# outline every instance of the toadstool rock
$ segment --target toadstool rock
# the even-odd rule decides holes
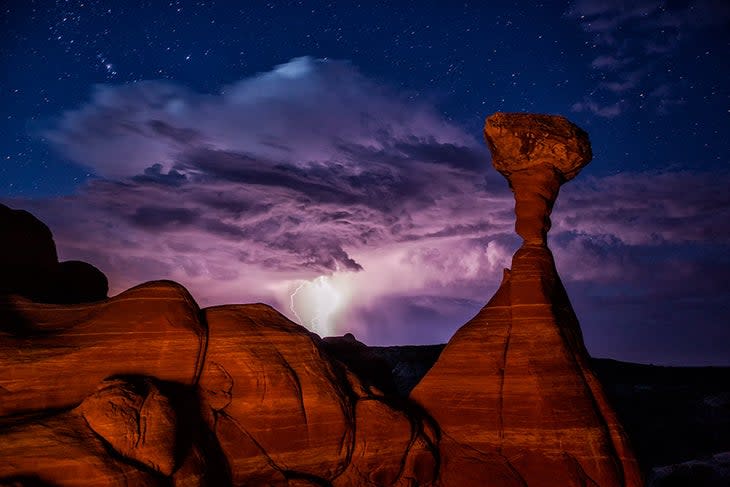
[[[517,232],[524,240],[494,297],[477,315],[455,333],[432,368],[409,396],[424,407],[442,428],[441,479],[452,485],[491,485],[543,487],[562,486],[638,487],[644,483],[622,428],[590,368],[578,321],[556,270],[552,255],[545,241],[550,226],[549,215],[561,184],[573,177],[590,161],[591,151],[586,133],[560,116],[498,113],[487,118],[485,136],[492,153],[494,167],[508,179],[516,200]],[[466,462],[478,454],[479,461]]]
[[[561,184],[575,177],[592,158],[592,151],[587,133],[561,116],[515,113],[496,113],[486,119],[484,135],[492,155],[493,167],[507,179],[515,195],[516,230],[526,243],[533,245],[545,245],[547,232],[550,228],[550,214]]]

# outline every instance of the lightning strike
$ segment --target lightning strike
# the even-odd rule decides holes
[[[344,303],[344,297],[342,292],[334,287],[328,276],[320,276],[311,281],[304,281],[300,283],[290,296],[290,308],[299,323],[321,336],[331,335],[334,331],[333,317]]]

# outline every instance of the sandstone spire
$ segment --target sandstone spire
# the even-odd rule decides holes
[[[513,257],[511,272],[506,270],[501,286],[489,303],[454,335],[431,370],[413,390],[411,397],[425,408],[441,427],[443,464],[440,478],[445,485],[490,485],[544,487],[598,486],[603,487],[633,487],[643,485],[639,470],[616,417],[590,369],[580,327],[558,275],[545,239],[550,226],[549,216],[561,184],[574,177],[592,158],[587,134],[561,116],[497,113],[486,119],[485,134],[495,168],[507,178],[516,198],[516,231],[525,241]]]

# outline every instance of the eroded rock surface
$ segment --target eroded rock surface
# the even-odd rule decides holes
[[[46,417],[28,418],[24,421],[11,422],[6,419],[1,423],[0,434],[0,486],[69,486],[78,487],[87,486],[102,487],[106,486],[123,487],[131,485],[153,487],[167,485],[164,478],[151,469],[142,468],[111,453],[107,443],[90,428],[78,410],[71,410]]]
[[[556,171],[564,182],[574,178],[582,168],[590,162],[592,154],[589,138],[587,133],[562,116],[521,113],[506,113],[498,112],[488,117],[485,124],[484,135],[491,153],[493,166],[510,181],[513,174],[520,171],[544,167],[549,167]]]
[[[250,485],[254,482],[280,483],[285,479],[308,479],[337,486],[372,484],[373,479],[380,479],[373,485],[396,485],[403,478],[413,478],[422,486],[433,476],[435,461],[419,428],[418,418],[389,406],[384,399],[374,396],[357,377],[325,354],[320,339],[266,305],[219,306],[204,310],[209,336],[205,367],[200,379],[201,398],[211,425],[229,463],[234,485]],[[418,465],[411,469],[402,467],[411,451],[431,458],[431,471]]]
[[[492,154],[492,165],[507,179],[515,197],[516,231],[527,244],[545,244],[550,225],[550,215],[561,184],[575,177],[593,158],[588,134],[561,116],[540,115],[517,113],[497,113],[487,118],[484,131],[485,138]]]
[[[194,384],[200,372],[207,333],[199,320],[197,304],[183,287],[170,281],[156,281],[137,286],[108,300],[97,303],[70,305],[40,304],[18,296],[0,297],[0,416],[76,406],[86,397],[94,392],[99,384],[108,377],[121,374],[146,376],[186,384]]]
[[[117,379],[104,381],[95,393],[85,399],[78,408],[89,427],[118,453],[122,456],[142,463],[163,475],[171,475],[175,467],[175,452],[177,428],[177,415],[169,399],[162,394],[151,380],[142,380],[136,383]]]

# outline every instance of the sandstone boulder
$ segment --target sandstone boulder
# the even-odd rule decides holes
[[[51,278],[54,290],[45,297],[45,302],[54,303],[70,304],[100,301],[106,299],[109,288],[107,278],[104,273],[91,264],[81,261],[63,261],[58,264]]]
[[[582,168],[592,160],[592,152],[588,134],[563,116],[520,113],[505,113],[499,112],[487,117],[484,132],[486,141],[492,155],[492,161],[494,168],[510,181],[511,176],[518,171],[543,167],[550,167],[561,177],[562,181],[567,181],[575,177]]]
[[[551,224],[549,217],[561,184],[573,178],[592,158],[590,143],[586,133],[563,117],[555,116],[515,113],[497,113],[487,118],[484,131],[485,138],[492,154],[493,165],[508,181],[515,197],[516,231],[527,244],[544,245]]]
[[[383,482],[375,485],[394,485],[403,476],[418,478],[419,472],[406,471],[402,465],[420,432],[405,413],[378,401],[357,377],[327,355],[319,338],[289,320],[269,306],[259,304],[208,308],[204,312],[209,334],[206,362],[199,385],[203,406],[208,408],[206,415],[228,461],[234,485],[253,485],[257,482],[283,486],[285,481],[312,481],[337,485],[363,485],[373,476]],[[379,464],[375,471],[366,467]]]
[[[131,485],[143,487],[167,486],[165,479],[155,471],[131,463],[116,455],[110,454],[109,445],[89,427],[81,412],[75,409],[52,415],[5,419],[0,424],[0,485],[83,487],[88,486],[98,487],[111,486],[125,487]]]

